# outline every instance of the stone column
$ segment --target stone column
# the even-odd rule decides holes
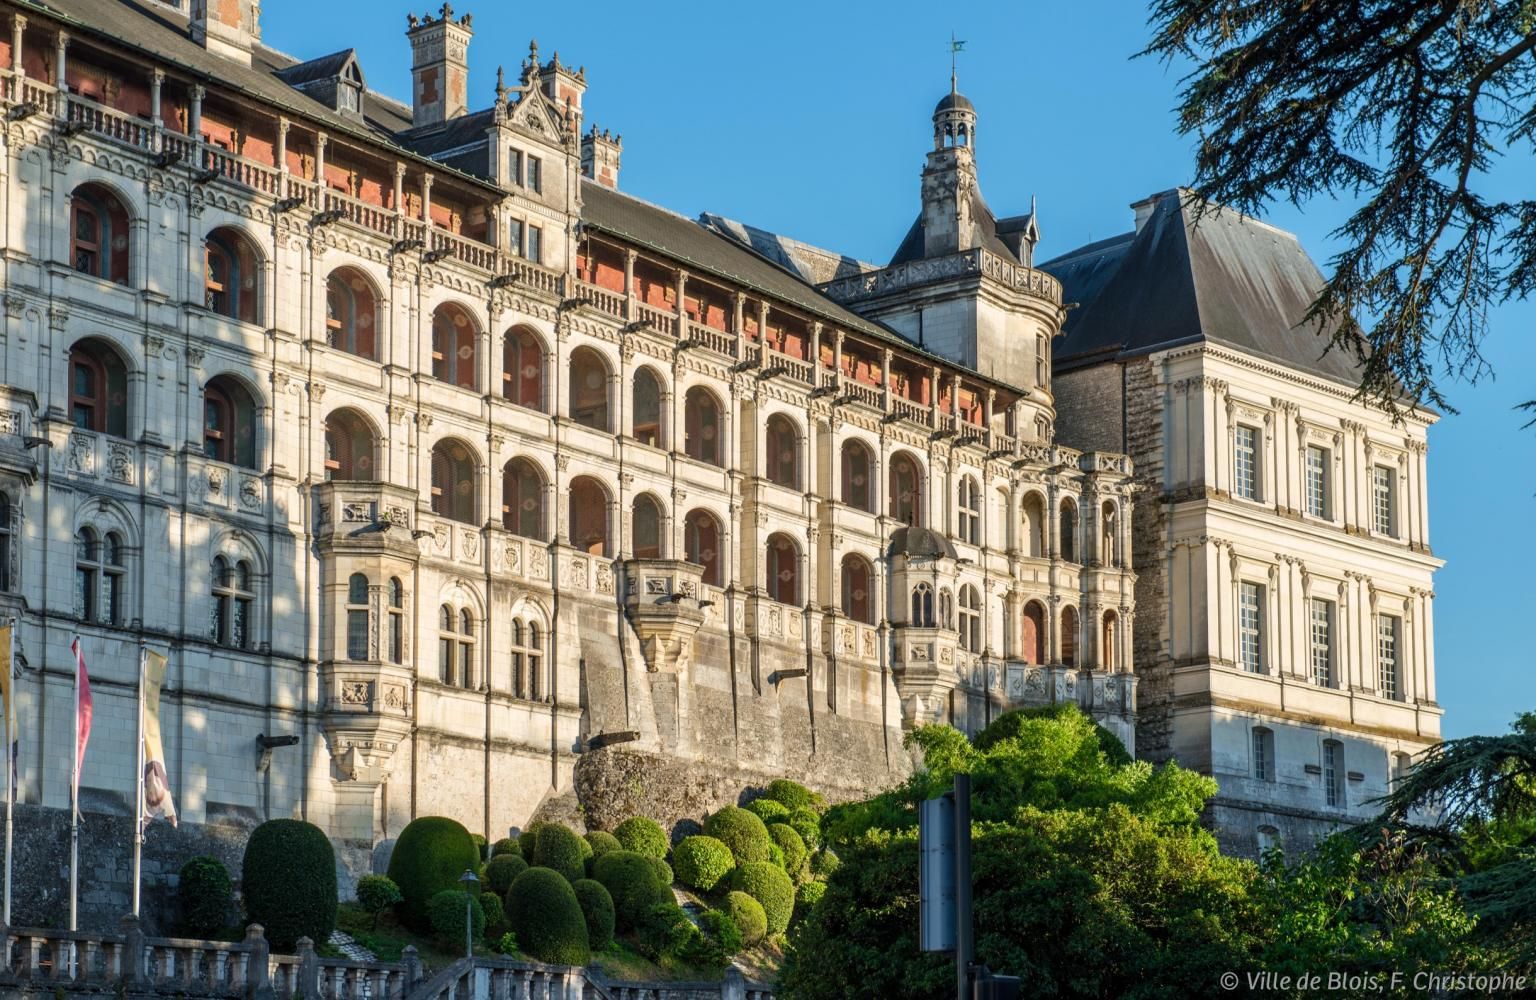
[[[20,14],[14,14],[12,18],[12,35],[11,48],[12,62],[11,69],[17,78],[23,78],[25,74],[23,59],[23,44],[24,32],[28,22],[27,18]],[[20,88],[12,95],[14,100],[20,100]]]
[[[57,90],[55,105],[55,117],[61,120],[68,119],[67,53],[70,36],[65,31],[59,31],[56,36],[55,47],[54,85]]]
[[[429,229],[433,226],[431,214],[431,191],[434,179],[432,174],[424,172],[421,182],[421,192],[423,201],[422,210],[422,220],[425,228]]]
[[[316,211],[323,212],[327,210],[327,198],[328,186],[326,180],[326,150],[328,143],[328,135],[324,132],[316,132],[316,152],[315,171],[316,193]],[[377,340],[378,335],[376,330],[375,336]]]
[[[403,190],[406,167],[404,163],[397,162],[395,168],[393,190],[393,203],[397,215],[403,216],[405,211]]]
[[[278,178],[278,196],[280,200],[288,197],[287,139],[291,126],[289,119],[280,116],[278,121],[276,155]]]

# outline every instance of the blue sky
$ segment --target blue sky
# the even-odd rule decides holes
[[[1179,71],[1135,56],[1148,36],[1145,4],[1113,0],[1090,3],[857,3],[475,4],[466,0],[457,9],[474,13],[470,91],[473,108],[490,104],[498,63],[514,78],[531,40],[588,70],[587,121],[624,134],[622,189],[687,215],[709,210],[869,260],[887,260],[914,217],[933,104],[948,88],[950,32],[967,42],[960,57],[959,86],[979,107],[978,150],[982,188],[998,215],[1021,213],[1038,197],[1043,259],[1131,228],[1130,202],[1187,181],[1192,171],[1191,145],[1173,130]],[[1517,711],[1536,708],[1536,679],[1525,644],[1511,627],[1536,611],[1536,431],[1523,431],[1514,404],[1536,395],[1536,347],[1530,336],[1536,305],[1521,303],[1495,309],[1487,354],[1501,378],[1447,385],[1457,409],[1430,432],[1431,540],[1446,566],[1436,578],[1436,635],[1439,697],[1447,736],[1502,731]],[[263,8],[264,42],[304,59],[355,46],[370,86],[404,101],[410,94],[404,7],[385,0],[331,0],[322,9],[288,0],[270,0]],[[1322,266],[1335,247],[1328,235],[1345,216],[1342,206],[1322,202],[1270,211],[1268,220],[1295,232]]]

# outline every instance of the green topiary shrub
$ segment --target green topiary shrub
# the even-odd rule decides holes
[[[609,891],[615,908],[617,927],[622,933],[636,930],[644,921],[654,904],[672,899],[671,895],[659,881],[654,867],[646,856],[624,850],[608,852],[594,862],[593,877]]]
[[[702,892],[711,892],[735,866],[735,860],[729,848],[717,838],[700,835],[686,837],[673,851],[673,861],[677,877],[684,885]]]
[[[511,929],[506,918],[502,897],[489,892],[480,894],[477,898],[484,915],[484,941],[495,942]]]
[[[784,822],[799,834],[807,850],[814,850],[821,842],[820,818],[815,811],[808,809],[800,809],[792,812]]]
[[[507,895],[506,916],[519,948],[530,957],[543,962],[568,965],[585,965],[591,954],[585,917],[572,886],[560,873],[548,868],[534,867],[517,876]]]
[[[636,816],[621,822],[614,831],[614,836],[625,850],[658,858],[666,858],[670,844],[668,838],[659,824],[643,816]]]
[[[785,869],[785,856],[783,851],[777,843],[770,843],[768,862],[781,869]]]
[[[488,858],[487,845],[486,839],[483,835],[476,833],[472,833],[471,838],[477,849],[477,857],[483,859]]]
[[[794,828],[784,823],[775,823],[769,826],[769,834],[783,853],[784,861],[783,868],[793,877],[797,877],[805,864],[808,852],[804,841]]]
[[[813,880],[802,883],[797,890],[793,921],[797,922],[803,919],[825,894],[827,885],[824,881]]]
[[[465,940],[465,919],[467,913],[471,921],[471,932],[473,939],[478,940],[483,937],[486,927],[486,916],[478,896],[458,889],[440,891],[432,896],[427,905],[428,920],[431,928],[444,946],[455,949],[463,947]]]
[[[541,825],[537,832],[532,866],[547,868],[557,871],[570,882],[585,877],[585,852],[590,849],[583,839],[565,826],[554,823]]]
[[[745,943],[751,945],[760,942],[767,933],[767,919],[763,906],[755,899],[746,893],[732,890],[726,897],[725,912],[738,927]]]
[[[758,816],[766,824],[788,820],[791,810],[783,804],[773,799],[765,798],[758,798],[746,804],[744,808]]]
[[[395,881],[384,875],[366,875],[358,881],[356,892],[357,901],[362,908],[373,916],[371,926],[376,930],[379,916],[383,911],[401,903],[402,895]]]
[[[732,877],[732,889],[748,894],[761,903],[765,914],[768,934],[778,934],[786,929],[793,912],[795,889],[787,874],[780,868],[768,862],[749,862],[738,867]]]
[[[182,925],[190,937],[208,938],[228,926],[232,900],[232,886],[228,871],[220,861],[207,855],[191,858],[179,871],[178,892]]]
[[[809,790],[806,786],[787,779],[776,779],[769,784],[764,797],[780,802],[792,811],[807,808],[818,812],[825,808],[825,801],[822,796]]]
[[[494,855],[486,865],[485,878],[486,888],[499,896],[504,896],[517,876],[530,867],[519,853]]]
[[[534,822],[522,831],[517,838],[519,849],[525,860],[532,864],[533,860],[537,833],[539,828],[546,824],[542,822]]]
[[[604,831],[593,831],[586,834],[584,838],[591,848],[593,860],[610,851],[623,849],[617,838],[611,833]]]
[[[840,865],[840,860],[836,852],[829,847],[824,847],[811,857],[810,869],[813,876],[822,879],[828,878]]]
[[[317,826],[298,820],[281,819],[265,822],[254,830],[247,844],[242,864],[242,889],[249,921],[262,924],[273,950],[290,951],[299,937],[308,937],[317,944],[327,941],[334,928],[338,903],[335,855],[330,841]]]
[[[509,837],[499,839],[492,845],[491,852],[492,858],[508,854],[520,854],[521,852],[517,840]]]
[[[704,833],[726,843],[738,863],[766,861],[770,858],[772,841],[762,820],[755,814],[734,806],[726,806],[710,816],[705,822]]]
[[[699,922],[700,929],[713,946],[713,953],[704,957],[708,960],[698,964],[720,965],[739,952],[743,946],[743,936],[741,930],[729,915],[719,910],[710,910],[701,915]]]
[[[678,957],[691,946],[691,937],[699,933],[680,906],[672,898],[654,903],[643,916],[636,928],[635,937],[638,951],[655,961],[665,956]]]
[[[478,853],[470,834],[462,825],[449,818],[432,816],[415,819],[402,830],[390,859],[388,875],[399,886],[403,899],[398,911],[403,923],[419,932],[431,931],[431,925],[427,907],[430,900],[444,890],[462,890],[458,880],[464,871],[478,869]]]
[[[594,879],[579,879],[572,886],[585,919],[591,951],[597,952],[607,947],[613,940],[616,920],[613,900],[607,889]]]
[[[663,859],[651,857],[649,859],[652,866],[656,872],[658,880],[664,887],[670,887],[674,880],[673,868]]]

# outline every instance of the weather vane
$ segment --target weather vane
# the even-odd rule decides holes
[[[952,31],[950,42],[951,68],[951,88],[952,92],[956,92],[956,54],[963,50],[966,40],[957,40]]]

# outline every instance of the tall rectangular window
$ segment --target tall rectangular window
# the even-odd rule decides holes
[[[1234,494],[1242,498],[1254,500],[1258,499],[1258,429],[1244,425],[1238,425],[1235,433]]]
[[[1399,619],[1390,615],[1378,615],[1376,621],[1376,636],[1379,691],[1382,697],[1395,700],[1400,698],[1398,653]]]
[[[1311,516],[1324,519],[1329,516],[1329,504],[1327,475],[1329,454],[1327,450],[1309,445],[1306,451],[1306,497],[1307,513]]]
[[[530,155],[527,158],[527,188],[536,193],[542,193],[542,163],[540,158]]]
[[[1240,586],[1240,652],[1242,665],[1245,670],[1256,673],[1262,672],[1263,586],[1243,581]]]
[[[1334,607],[1332,602],[1313,598],[1310,603],[1310,633],[1311,679],[1314,684],[1327,687],[1333,685],[1333,653],[1332,642]]]
[[[518,149],[509,149],[509,179],[512,184],[521,186],[523,182],[523,154]]]
[[[1330,808],[1342,808],[1345,802],[1344,789],[1344,764],[1342,746],[1338,741],[1326,740],[1323,745],[1323,769],[1326,803]]]
[[[1394,485],[1395,475],[1392,468],[1382,465],[1373,465],[1372,470],[1372,493],[1373,527],[1377,533],[1395,537]]]
[[[527,235],[527,250],[526,257],[536,263],[542,263],[542,227],[529,225]]]
[[[1275,780],[1275,769],[1273,735],[1272,731],[1263,727],[1255,727],[1252,732],[1253,777],[1258,780],[1269,781]]]
[[[508,224],[508,243],[506,249],[508,253],[517,256],[522,256],[524,252],[524,223],[517,219],[511,219]]]

